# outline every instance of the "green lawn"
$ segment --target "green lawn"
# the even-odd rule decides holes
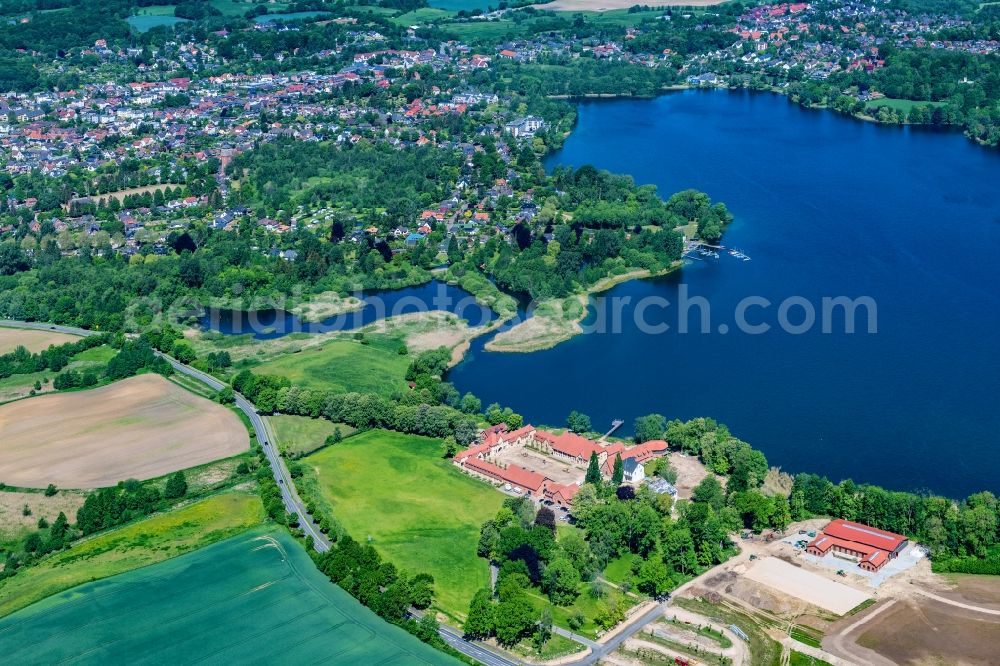
[[[264,515],[258,495],[228,491],[173,511],[157,515],[77,543],[72,548],[52,554],[37,564],[0,583],[0,618],[40,600],[80,584],[101,579],[168,559],[232,536],[262,523]]]
[[[257,529],[153,566],[81,586],[0,620],[0,644],[4,645],[4,661],[9,664],[208,663],[273,663],[406,664],[443,665],[460,663],[382,620],[320,574],[304,549],[283,530]]]
[[[274,431],[280,451],[293,458],[311,453],[324,446],[327,437],[333,435],[335,429],[340,428],[341,436],[345,438],[357,431],[347,424],[336,424],[324,419],[317,419],[301,416],[277,415],[267,417]]]
[[[295,385],[303,388],[349,392],[363,392],[387,395],[406,390],[405,374],[410,362],[410,357],[373,345],[364,345],[350,340],[337,340],[324,344],[322,348],[310,349],[277,357],[253,368],[256,374],[272,374],[286,377]]]
[[[883,106],[909,113],[915,106],[928,106],[933,107],[940,106],[944,106],[946,102],[924,101],[918,101],[899,99],[884,98],[873,100],[866,102],[866,109],[876,109]]]
[[[632,562],[637,558],[641,559],[637,554],[627,553],[624,555],[616,558],[609,561],[603,573],[604,578],[617,584],[621,584],[626,578],[631,576],[631,570]]]
[[[610,586],[605,585],[606,595],[602,598],[596,598],[589,593],[590,583],[582,583],[580,587],[580,593],[571,606],[554,606],[543,593],[534,588],[527,590],[528,597],[539,611],[547,607],[551,609],[554,624],[566,629],[570,629],[568,621],[571,616],[578,611],[583,614],[585,621],[579,629],[574,630],[577,634],[595,640],[599,629],[594,620],[595,616],[606,606],[616,604],[625,610],[636,605],[638,601],[623,594]]]
[[[444,448],[439,440],[386,431],[376,430],[361,433],[304,459],[309,468],[306,483],[318,484],[318,493],[329,504],[330,512],[356,540],[372,542],[381,554],[398,567],[414,573],[427,572],[435,578],[435,606],[456,620],[464,619],[475,591],[489,584],[488,563],[476,555],[480,525],[493,516],[502,505],[503,495],[488,485],[464,474],[443,458]]]

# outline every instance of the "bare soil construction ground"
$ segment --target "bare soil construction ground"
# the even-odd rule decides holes
[[[555,0],[554,2],[543,4],[533,5],[536,9],[552,11],[593,11],[600,12],[621,9],[626,9],[636,4],[633,0]],[[698,7],[722,4],[726,0],[665,0],[656,2],[655,6],[693,6]]]
[[[693,489],[707,476],[708,471],[696,456],[692,456],[677,452],[672,452],[667,456],[671,466],[677,471],[678,475],[675,485],[678,491],[678,497],[682,499],[690,499]],[[720,482],[725,486],[725,478],[720,478]]]
[[[20,329],[0,328],[0,354],[6,354],[21,346],[25,347],[28,351],[34,353],[45,349],[52,345],[58,345],[78,340],[78,337],[52,331]]]
[[[933,590],[937,595],[963,603],[1000,611],[1000,577],[996,576],[962,575],[948,575],[938,577],[942,584],[941,588]]]
[[[853,633],[859,645],[870,650],[897,664],[997,664],[1000,653],[1000,624],[995,617],[961,609],[929,599],[914,599],[897,602]]]
[[[767,557],[756,562],[745,575],[750,579],[778,590],[784,593],[804,600],[814,605],[840,615],[844,614],[868,599],[869,595],[846,585],[833,581],[774,557]]]
[[[46,395],[0,406],[0,481],[20,487],[44,487],[50,483],[69,488],[91,488],[109,486],[128,478],[147,479],[241,453],[249,447],[249,437],[246,429],[235,413],[206,399],[194,395],[158,375],[149,374],[131,378],[93,390]]]

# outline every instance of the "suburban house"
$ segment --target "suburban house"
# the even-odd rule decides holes
[[[833,556],[856,562],[861,569],[872,572],[878,571],[890,560],[896,558],[908,543],[907,537],[854,522],[838,519],[828,524],[806,547],[806,553],[821,557],[832,552]]]
[[[640,484],[645,478],[644,466],[638,462],[635,458],[628,458],[623,460],[623,470],[624,474],[623,478],[624,482],[634,485]]]

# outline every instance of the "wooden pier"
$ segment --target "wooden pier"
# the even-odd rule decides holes
[[[621,426],[622,426],[625,421],[618,419],[612,421],[612,425],[610,429],[601,437],[601,440],[605,440],[608,437]]]

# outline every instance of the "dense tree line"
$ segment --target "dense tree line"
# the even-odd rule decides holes
[[[29,353],[23,346],[19,346],[13,351],[0,356],[0,379],[17,374],[27,374],[50,370],[54,372],[59,372],[68,365],[73,356],[87,350],[104,345],[110,341],[109,335],[95,335],[59,345],[54,345],[44,350],[34,353]]]
[[[164,507],[164,500],[172,501],[181,498],[187,491],[187,485],[182,471],[169,477],[163,492],[152,484],[145,484],[133,479],[121,482],[115,487],[101,489],[88,495],[84,503],[76,513],[76,526],[85,536],[150,514]]]
[[[256,375],[244,369],[232,379],[232,388],[247,397],[264,413],[276,412],[325,418],[336,423],[345,423],[359,429],[385,428],[402,432],[441,438],[452,437],[461,445],[467,445],[475,439],[477,431],[476,419],[452,406],[439,404],[425,391],[411,391],[392,399],[375,394],[345,393],[305,389],[292,386],[286,378],[264,375]]]
[[[433,577],[426,573],[410,574],[400,571],[391,563],[384,561],[372,545],[358,543],[348,535],[340,535],[329,551],[318,556],[318,566],[331,580],[385,620],[402,628],[440,650],[456,654],[438,634],[438,623],[433,612],[425,612],[419,621],[412,619],[409,609],[427,610],[433,602]]]

